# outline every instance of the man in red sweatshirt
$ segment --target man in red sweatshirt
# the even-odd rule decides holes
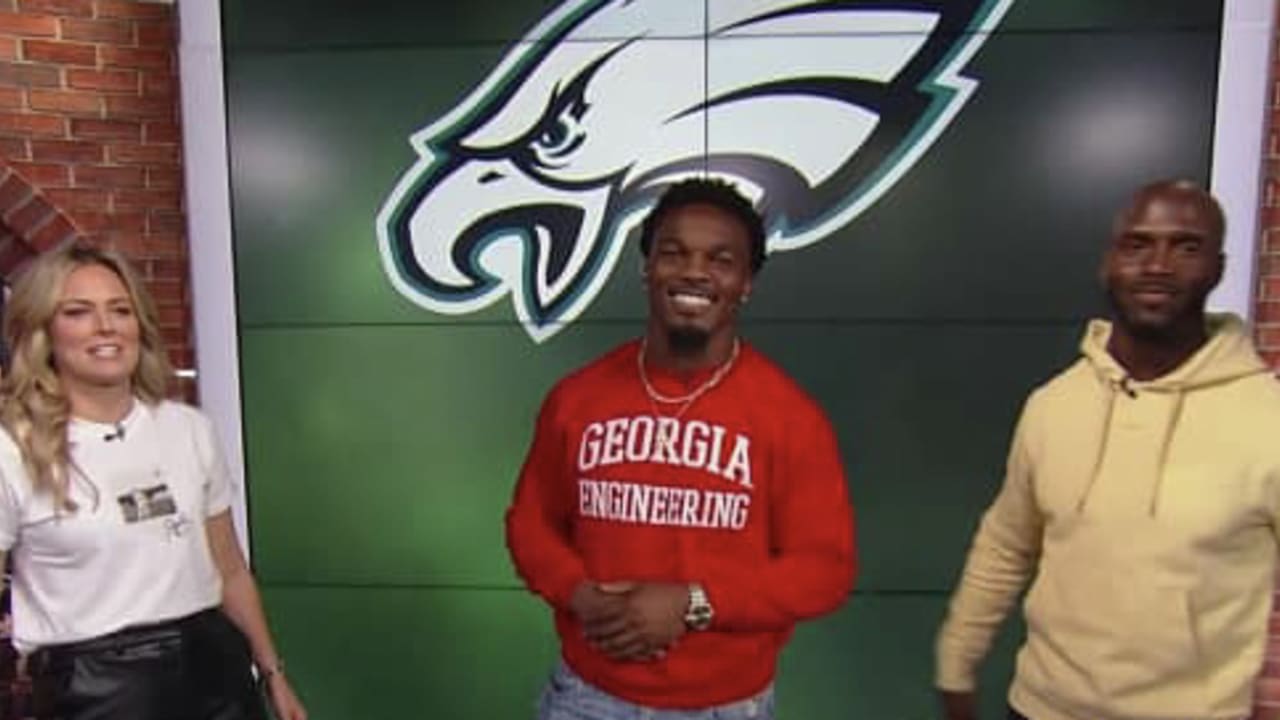
[[[516,568],[529,587],[552,606],[563,656],[540,700],[539,719],[613,720],[644,717],[680,720],[714,709],[716,718],[772,719],[775,661],[796,622],[835,610],[850,593],[855,567],[852,512],[836,440],[825,414],[784,372],[738,337],[737,315],[765,258],[763,223],[751,204],[729,184],[699,178],[674,185],[663,195],[642,226],[641,243],[650,311],[646,332],[558,382],[545,399],[507,517],[507,540]]]

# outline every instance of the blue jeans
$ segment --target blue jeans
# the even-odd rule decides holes
[[[588,683],[561,662],[553,673],[540,698],[537,720],[774,720],[774,691],[772,685],[753,697],[727,704],[698,710],[665,710],[636,705],[601,691]]]

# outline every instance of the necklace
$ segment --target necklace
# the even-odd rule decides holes
[[[658,391],[652,384],[647,375],[645,368],[645,358],[647,354],[647,337],[642,339],[640,351],[637,356],[638,374],[648,396],[653,403],[674,404],[684,403],[689,404],[718,384],[733,366],[738,356],[740,348],[740,341],[735,337],[729,358],[714,372],[710,378],[701,385],[685,395],[675,396],[666,395]]]
[[[647,354],[647,336],[642,341],[640,350],[637,356],[638,374],[647,396],[656,419],[667,418],[678,420],[683,416],[697,399],[718,385],[733,367],[739,354],[741,344],[736,336],[729,357],[706,381],[686,394],[678,396],[669,396],[658,391],[649,380],[645,367],[645,358]],[[667,425],[658,422],[656,441],[674,456],[674,437],[668,437]],[[658,408],[659,404],[680,405],[673,415],[663,415]]]

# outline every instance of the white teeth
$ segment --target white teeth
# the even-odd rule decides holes
[[[120,348],[117,346],[112,345],[108,346],[99,346],[88,349],[90,354],[96,357],[114,357],[120,354]]]
[[[675,293],[672,297],[675,304],[699,308],[707,307],[711,304],[711,300],[703,296],[684,293]]]

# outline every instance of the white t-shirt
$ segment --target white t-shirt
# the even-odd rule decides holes
[[[205,416],[191,406],[165,401],[152,407],[139,400],[121,424],[111,425],[72,419],[68,431],[71,445],[70,496],[79,508],[55,514],[50,492],[35,493],[18,450],[7,432],[0,431],[0,548],[12,554],[14,564],[13,603],[15,645],[22,651],[96,637],[133,625],[151,623],[182,617],[221,604],[221,580],[211,557],[203,521],[230,508],[232,487],[213,427]]]

